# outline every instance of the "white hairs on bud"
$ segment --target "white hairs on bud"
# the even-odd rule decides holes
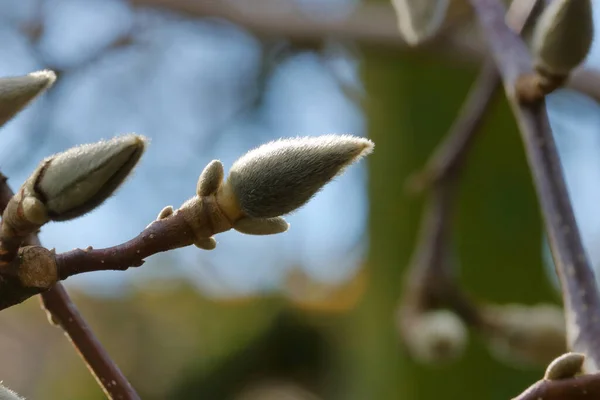
[[[224,171],[222,163],[218,160],[213,160],[207,165],[201,174],[198,181],[197,186],[197,196],[208,196],[217,192],[223,180],[224,176]]]
[[[536,365],[546,365],[558,356],[566,351],[566,336],[565,319],[561,308],[550,304],[542,304],[531,306],[516,305],[488,306],[486,312],[491,321],[493,321],[496,328],[489,337],[490,349],[496,357],[508,363],[519,365],[525,364]]]
[[[24,76],[10,77],[0,78],[0,126],[4,124],[25,107],[34,99],[52,85],[56,81],[56,76],[54,72],[49,70],[44,70],[31,73]]]
[[[25,400],[25,398],[21,397],[16,393],[3,385],[1,381],[0,383],[0,400]]]
[[[306,203],[326,184],[352,163],[372,152],[374,144],[368,139],[347,135],[323,135],[323,136],[282,139],[265,144],[249,152],[236,161],[231,168],[226,184],[230,187],[240,208],[246,215],[256,218],[272,218],[292,212]]]
[[[289,225],[287,221],[281,217],[267,218],[260,218],[244,217],[234,222],[233,227],[236,230],[242,233],[254,235],[268,235],[282,233],[289,229]]]

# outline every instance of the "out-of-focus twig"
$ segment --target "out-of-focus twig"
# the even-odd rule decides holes
[[[409,191],[420,191],[424,188],[455,176],[460,168],[482,122],[486,111],[495,95],[499,91],[501,82],[493,60],[486,60],[483,67],[468,96],[453,126],[427,162],[423,170],[409,178],[408,187]]]
[[[484,336],[497,355],[507,361],[519,360],[536,363],[550,361],[564,351],[564,324],[561,312],[552,306],[527,307],[523,306],[512,307],[508,306],[490,307],[472,301],[462,290],[455,276],[455,261],[452,246],[452,212],[460,174],[469,149],[495,96],[501,87],[501,81],[493,59],[487,59],[457,118],[445,139],[431,157],[423,171],[412,178],[410,185],[414,189],[430,189],[428,203],[423,213],[419,237],[411,262],[399,311],[399,328],[409,350],[423,361],[442,361],[456,355],[464,342],[461,323],[468,325]],[[508,14],[512,29],[520,32],[534,20],[537,0],[529,0],[526,8],[523,0],[515,0]],[[449,310],[450,314],[436,311],[444,308]],[[541,335],[549,338],[545,341],[537,340]]]
[[[460,169],[464,162],[467,153],[488,108],[499,86],[499,77],[492,61],[487,61],[472,88],[456,120],[445,139],[431,157],[423,171],[418,176],[420,187],[428,184],[432,185],[429,203],[424,212],[419,239],[411,263],[410,275],[406,286],[403,307],[425,309],[432,307],[432,302],[451,303],[452,308],[467,322],[478,325],[482,322],[478,312],[464,297],[458,289],[454,280],[452,268],[447,264],[451,262],[450,245],[450,221],[455,189]]]
[[[583,246],[566,185],[559,157],[549,124],[544,102],[529,104],[523,104],[518,101],[515,85],[520,76],[531,72],[532,60],[523,41],[506,26],[504,19],[504,6],[497,0],[470,0],[490,47],[503,81],[506,94],[520,129],[546,227],[557,272],[560,278],[566,317],[569,346],[574,351],[580,352],[586,355],[586,372],[597,371],[600,366],[600,301],[593,273]]]

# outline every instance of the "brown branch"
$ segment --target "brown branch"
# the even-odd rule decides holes
[[[42,294],[42,303],[54,322],[61,326],[84,360],[87,366],[108,397],[112,399],[135,400],[140,399],[131,385],[100,343],[69,297],[63,286],[58,282],[54,287]],[[7,178],[0,173],[0,210],[2,212],[14,194],[7,183]],[[30,235],[25,244],[40,246],[37,235]]]
[[[56,260],[60,281],[71,276],[82,273],[106,270],[125,270],[132,266],[136,267],[142,265],[145,258],[157,253],[192,245],[196,239],[195,234],[184,219],[182,213],[177,212],[168,218],[155,221],[136,237],[120,245],[104,249],[77,249],[56,255]]]
[[[537,382],[530,387],[518,396],[512,399],[516,400],[595,400],[600,398],[600,374],[589,374],[567,379],[555,380],[548,380],[544,379]]]
[[[515,86],[517,80],[520,76],[531,72],[532,63],[526,47],[522,40],[507,27],[504,20],[504,7],[498,0],[470,0],[489,43],[499,71],[502,77],[506,94],[520,129],[546,227],[557,272],[560,278],[564,301],[570,347],[574,350],[585,354],[589,371],[597,370],[600,362],[600,302],[593,273],[584,250],[565,182],[559,157],[548,121],[544,101],[534,104],[522,104],[518,102]]]

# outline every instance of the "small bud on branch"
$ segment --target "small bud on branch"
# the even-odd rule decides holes
[[[549,380],[557,380],[571,378],[578,374],[582,371],[583,364],[585,360],[585,355],[581,353],[575,353],[571,352],[562,355],[551,362],[545,372],[544,379]]]
[[[124,181],[131,172],[141,157],[146,147],[146,138],[132,133],[109,140],[75,147],[45,159],[25,184],[26,193],[40,200],[46,208],[49,220],[62,221],[79,217],[92,210],[104,202]]]
[[[24,76],[0,78],[0,127],[8,121],[29,104],[30,102],[47,89],[54,83],[56,76],[53,71],[45,70],[31,73]]]
[[[90,211],[104,202],[125,180],[139,160],[145,148],[145,139],[140,135],[129,134],[106,141],[75,147],[45,159],[11,199],[3,213],[1,225],[1,239],[0,264],[8,264],[14,257],[25,236],[36,231],[49,220],[60,221],[76,218]]]
[[[0,385],[0,400],[26,400],[18,395],[18,394],[11,390],[1,384]]]

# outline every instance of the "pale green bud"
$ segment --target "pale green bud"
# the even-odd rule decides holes
[[[197,186],[197,192],[198,196],[208,196],[216,193],[220,186],[223,180],[224,176],[224,171],[222,163],[218,160],[213,160],[207,165],[201,174],[198,181]]]
[[[25,400],[24,398],[19,396],[18,394],[11,390],[1,384],[0,385],[0,400]]]
[[[25,107],[40,94],[50,87],[54,83],[56,76],[54,71],[44,70],[31,73],[24,76],[0,78],[0,127],[4,124]]]
[[[170,205],[165,207],[159,212],[159,213],[156,219],[157,220],[161,220],[167,218],[173,214],[174,212],[174,208]]]
[[[261,218],[243,217],[234,222],[233,227],[236,230],[242,233],[254,235],[268,235],[281,233],[287,231],[289,228],[289,224],[282,217],[266,218]]]
[[[26,198],[32,196],[44,205],[49,220],[61,221],[76,218],[92,210],[104,202],[124,181],[138,162],[145,149],[146,141],[144,137],[132,133],[105,141],[78,146],[45,159],[24,185]]]
[[[344,170],[347,166],[373,151],[374,144],[368,139],[346,135],[326,135],[315,137],[302,137],[287,139],[282,139],[265,144],[247,153],[233,164],[226,182],[220,189],[221,197],[220,204],[236,204],[245,215],[256,218],[272,218],[292,212],[308,202],[321,188]],[[227,212],[233,215],[233,210]]]
[[[217,244],[216,240],[212,237],[198,237],[194,243],[196,247],[206,250],[211,250],[215,249]]]
[[[578,374],[582,371],[583,364],[585,360],[585,354],[571,352],[562,355],[551,362],[545,372],[544,379],[549,380],[558,380],[571,378]]]
[[[407,347],[413,357],[417,360],[424,363],[434,364],[454,361],[463,353],[467,343],[468,335],[467,328],[460,318],[454,313],[448,310],[436,310],[426,312],[417,316],[408,328],[405,338]]]
[[[533,33],[532,46],[535,68],[542,74],[559,77],[563,77],[567,75],[585,59],[590,49],[594,35],[591,0],[554,0],[545,9],[537,22]]]
[[[406,42],[411,46],[415,46],[435,36],[442,26],[446,17],[449,8],[450,0],[392,0],[392,4],[396,12],[398,29]]]

